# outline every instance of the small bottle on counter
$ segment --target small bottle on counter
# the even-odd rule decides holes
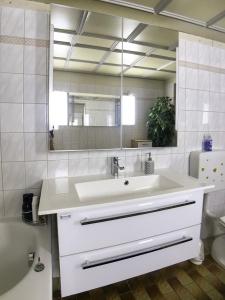
[[[212,151],[212,140],[211,135],[204,135],[202,145],[202,150],[205,152]]]
[[[145,162],[145,173],[146,175],[150,174],[154,174],[154,161],[153,161],[151,156],[151,152],[146,154],[148,155],[148,157]]]

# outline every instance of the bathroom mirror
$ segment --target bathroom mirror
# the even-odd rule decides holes
[[[148,135],[147,121],[150,110],[157,101],[157,97],[169,96],[175,105],[176,49],[178,37],[177,32],[144,24],[134,20],[125,19],[117,16],[113,16],[57,5],[52,5],[51,17],[52,29],[52,44],[50,56],[50,85],[49,108],[49,140],[50,150],[75,150],[151,147],[152,143]],[[171,146],[176,144],[173,139],[169,144],[163,146]]]
[[[49,103],[49,114],[50,150],[71,150],[94,149],[108,149],[121,147],[121,128],[120,115],[121,107],[120,103],[121,95],[121,79],[120,75],[122,68],[121,64],[122,60],[122,53],[116,44],[122,40],[122,18],[91,12],[79,10],[68,7],[52,5],[51,20],[54,28],[53,49],[53,90],[51,93]],[[112,51],[116,53],[116,60],[111,58]]]
[[[158,123],[160,122],[165,124],[168,120],[168,112],[162,111],[166,109],[166,102],[162,107],[160,113],[160,105],[164,101],[162,97],[169,97],[171,103],[175,109],[176,93],[176,49],[178,45],[178,32],[171,30],[141,23],[140,22],[123,18],[123,68],[122,72],[123,76],[123,95],[127,95],[123,102],[129,117],[123,124],[122,137],[122,148],[161,146],[176,146],[176,134],[173,127],[173,132],[170,136],[168,131],[167,137],[161,132]],[[171,117],[175,122],[175,113],[172,107],[172,112]],[[153,108],[158,102],[158,106],[153,111]]]

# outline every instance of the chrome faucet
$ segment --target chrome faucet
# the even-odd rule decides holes
[[[120,166],[119,164],[119,160],[121,160],[117,157],[112,157],[111,160],[111,174],[116,178],[120,177],[119,176],[119,172],[120,170],[124,170],[125,168],[124,166]]]
[[[29,252],[28,255],[28,266],[31,266],[33,263],[35,256],[35,252]]]

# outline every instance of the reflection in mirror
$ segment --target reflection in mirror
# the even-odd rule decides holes
[[[123,124],[123,128],[122,132],[123,142],[122,146],[125,148],[137,147],[166,146],[176,146],[175,118],[176,84],[176,48],[178,45],[178,33],[175,31],[141,23],[128,19],[123,19],[123,53],[123,95],[129,95],[131,99],[135,99],[135,105],[133,115],[135,115],[135,119],[132,124]],[[132,100],[130,106],[134,105]],[[130,114],[129,109],[126,114]]]
[[[56,5],[52,5],[51,19],[54,27],[53,80],[53,91],[50,97],[49,103],[50,149],[55,150],[107,149],[116,148],[121,148],[121,115],[120,110],[121,105],[120,101],[121,97],[121,70],[122,52],[118,47],[122,37],[122,19],[119,17],[79,10],[73,8]]]
[[[120,126],[120,98],[115,96],[108,95],[80,94],[72,93],[68,93],[68,126],[103,126],[107,127],[116,126]]]

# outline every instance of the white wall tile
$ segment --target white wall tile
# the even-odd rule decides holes
[[[220,131],[222,127],[223,128],[224,128],[223,124],[224,120],[224,114],[223,114],[216,112],[209,112],[209,130],[212,131]]]
[[[110,168],[108,163],[108,159],[103,157],[104,158],[89,158],[89,175],[102,174],[110,173]]]
[[[223,48],[225,47],[221,48],[221,68],[225,69],[225,48]]]
[[[177,107],[178,107],[178,110],[185,110],[186,108],[186,89],[183,88],[179,88],[178,91],[178,99],[179,99]]]
[[[198,69],[191,68],[187,68],[186,71],[186,88],[193,89],[198,89]]]
[[[2,103],[0,105],[1,128],[1,132],[23,132],[23,106],[22,104]]]
[[[4,192],[0,191],[0,218],[4,216],[4,204],[3,193]]]
[[[68,152],[68,156],[70,160],[75,160],[87,158],[89,157],[89,151],[70,151],[72,152]]]
[[[198,41],[194,40],[186,40],[186,60],[187,62],[198,63],[198,59],[199,55],[198,53],[199,49],[198,45]]]
[[[220,101],[220,110],[221,112],[225,112],[225,93],[221,93],[220,96],[221,96]]]
[[[31,188],[27,188],[25,189],[25,193],[31,193],[36,196],[40,197],[41,193],[41,187],[39,188],[34,188],[36,189]]]
[[[49,22],[48,13],[46,12],[30,10],[26,10],[25,13],[25,37],[30,38],[39,39],[43,39],[48,40],[49,38]]]
[[[25,159],[26,161],[43,160],[47,160],[48,147],[47,140],[47,134],[45,133],[26,133],[24,134],[25,138],[25,144],[24,142],[25,147]]]
[[[212,144],[213,146],[213,150],[221,150],[225,149],[225,132],[211,132],[212,142],[213,140]]]
[[[166,154],[164,155],[157,155],[155,161],[155,168],[158,169],[164,168],[168,168],[170,167],[171,159],[171,155]]]
[[[184,174],[189,175],[189,161],[190,153],[188,152],[185,153],[184,162]]]
[[[178,131],[185,131],[186,121],[186,112],[184,110],[180,110],[177,112],[177,116],[178,120],[177,123],[177,127]]]
[[[126,156],[126,163],[125,172],[141,172],[142,168],[142,159],[141,155],[135,156]]]
[[[222,101],[221,95],[220,93],[212,92],[210,92],[210,110],[213,111],[221,111],[221,99]]]
[[[216,46],[215,47],[214,43],[212,47],[210,47],[210,64],[211,66],[220,68],[221,66],[221,48]]]
[[[75,159],[69,160],[69,177],[72,177],[89,175],[89,172],[88,167],[89,163],[88,158],[84,158],[80,159]]]
[[[23,45],[19,45],[7,44],[1,43],[0,52],[0,58],[1,72],[10,73],[23,73]]]
[[[5,215],[6,217],[10,217],[21,216],[22,209],[22,205],[23,197],[24,190],[15,190],[13,191],[4,191],[4,205]]]
[[[121,149],[122,150],[118,149],[120,150],[109,150],[108,153],[108,157],[110,158],[116,156],[120,158],[123,157],[125,157],[126,151]]]
[[[179,173],[183,173],[184,165],[184,154],[173,154],[172,156],[171,154],[170,161],[170,168],[174,169],[175,171]]]
[[[55,161],[51,160],[53,161],[48,161],[48,178],[66,177],[68,176],[68,160],[59,160]]]
[[[3,190],[3,182],[2,171],[2,167],[0,170],[0,190]]]
[[[2,157],[2,161],[24,161],[24,137],[23,133],[2,133],[1,136],[1,141]]]
[[[180,131],[178,132],[177,133],[177,147],[172,147],[171,152],[172,153],[184,153],[185,149],[185,133]]]
[[[220,74],[220,88],[222,93],[225,93],[225,74]]]
[[[27,74],[46,75],[47,75],[47,49],[43,47],[25,46],[24,49],[24,73]]]
[[[102,150],[98,150],[100,151],[89,151],[89,156],[87,157],[92,158],[94,159],[95,158],[103,158],[103,157],[107,158],[108,156],[108,151]]]
[[[16,74],[0,73],[0,102],[13,102],[22,103],[23,101],[23,75],[21,74]]]
[[[178,73],[179,71],[178,76],[178,81],[179,79],[178,83],[180,88],[185,88],[186,86],[186,67],[180,66],[179,65]]]
[[[42,180],[47,178],[47,161],[38,161],[34,162],[27,162],[25,163],[26,173],[26,188],[32,189],[39,188],[40,188],[42,184]]]
[[[47,95],[47,78],[46,76],[36,75],[24,75],[24,103],[46,103]]]
[[[209,91],[210,89],[210,72],[206,70],[203,70],[199,69],[198,74],[198,89],[201,90]]]
[[[2,35],[11,36],[24,37],[24,10],[19,8],[11,7],[2,7],[1,26],[1,33]]]
[[[198,104],[198,109],[202,111],[207,111],[211,110],[210,99],[210,95],[209,91],[205,91],[199,90],[198,93],[198,100],[199,106]]]
[[[199,51],[198,52],[198,63],[203,65],[207,65],[207,67],[210,63],[210,48],[212,43],[208,40],[202,41],[200,40],[198,44]]]
[[[24,131],[27,132],[46,132],[47,128],[46,119],[46,105],[44,104],[24,104]]]
[[[202,129],[202,125],[203,113],[200,111],[186,111],[186,131],[201,131]]]
[[[25,187],[25,167],[24,162],[4,162],[2,163],[3,181],[3,189],[6,190],[24,189]]]
[[[125,151],[125,155],[126,157],[141,156],[141,150],[133,149],[126,149]]]
[[[186,132],[185,135],[185,151],[188,152],[189,152],[197,150],[201,150],[202,148],[202,144],[203,136],[204,134],[200,132]]]
[[[48,160],[68,160],[68,152],[66,151],[62,151],[64,152],[48,152]]]
[[[216,92],[220,92],[221,90],[221,85],[220,74],[218,73],[210,72],[210,91]]]
[[[197,110],[199,107],[199,101],[198,94],[198,90],[188,89],[186,89],[186,109],[189,110]]]

